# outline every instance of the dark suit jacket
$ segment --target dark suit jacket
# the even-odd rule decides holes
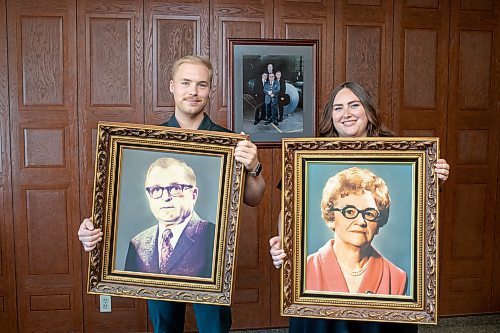
[[[277,80],[279,87],[278,98],[278,102],[279,106],[283,106],[287,104],[286,101],[285,95],[286,91],[286,82],[284,78],[283,77],[279,80]]]
[[[286,83],[285,79],[281,78],[280,80],[275,80],[278,82],[279,88],[278,96],[284,96],[286,91]]]
[[[166,274],[186,276],[203,277],[211,277],[215,228],[214,224],[201,219],[195,212],[193,216],[179,238],[168,261],[168,270]],[[158,245],[158,224],[145,230],[134,237],[130,242],[125,265],[125,270],[148,273],[161,273],[159,268]]]
[[[264,103],[264,84],[261,78],[255,80],[255,84],[254,95],[257,105],[260,104]]]

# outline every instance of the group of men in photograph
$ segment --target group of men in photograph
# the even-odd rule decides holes
[[[264,121],[267,126],[272,123],[278,127],[278,123],[283,121],[283,111],[285,98],[286,86],[285,80],[282,78],[282,74],[279,70],[275,72],[272,63],[267,64],[267,70],[261,74],[261,79],[256,81],[256,89],[255,87],[257,102],[257,106],[255,110],[255,118],[254,125],[257,125],[260,121]]]

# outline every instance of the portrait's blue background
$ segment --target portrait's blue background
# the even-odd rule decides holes
[[[157,220],[151,212],[147,198],[144,184],[147,171],[151,163],[158,158],[167,157],[175,158],[183,161],[192,168],[196,176],[197,186],[199,190],[198,196],[195,206],[195,210],[201,218],[211,222],[217,224],[218,199],[220,195],[220,172],[222,164],[222,156],[201,155],[153,151],[133,149],[126,148],[122,150],[121,171],[119,177],[119,206],[115,208],[118,212],[116,239],[115,269],[123,270],[130,240],[138,233],[156,224]]]
[[[323,189],[328,179],[343,170],[354,166],[370,170],[385,181],[388,188],[391,199],[390,214],[387,224],[380,229],[379,234],[375,236],[372,243],[374,247],[381,255],[406,272],[409,281],[414,281],[411,268],[412,264],[413,232],[414,219],[413,196],[413,163],[386,163],[370,163],[342,162],[307,162],[305,174],[305,199],[306,209],[305,224],[307,229],[306,236],[306,256],[315,252],[330,239],[334,238],[334,233],[328,228],[321,215],[321,201]],[[412,295],[411,282],[408,286],[406,295]]]

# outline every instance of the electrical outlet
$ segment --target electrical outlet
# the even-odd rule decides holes
[[[111,296],[107,295],[100,295],[100,312],[111,312]]]

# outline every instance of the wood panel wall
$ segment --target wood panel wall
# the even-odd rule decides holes
[[[143,3],[138,1],[84,1],[77,1],[76,15],[79,21],[76,29],[78,36],[78,55],[77,59],[78,75],[78,116],[80,171],[80,185],[82,190],[80,196],[80,217],[89,216],[92,208],[92,197],[97,125],[98,121],[107,121],[143,123],[145,119],[144,108],[144,23]],[[146,302],[141,300],[112,297],[112,315],[106,316],[99,312],[99,296],[87,294],[83,292],[84,314],[79,329],[89,332],[103,332],[111,328],[117,331],[136,331],[145,330],[148,324]],[[83,291],[87,289],[86,280],[88,264],[87,256],[85,253],[81,264]]]
[[[79,224],[79,178],[78,151],[76,37],[76,2],[56,1],[34,2],[7,2],[8,67],[10,131],[10,161],[12,184],[13,238],[15,267],[8,274],[15,274],[15,288],[17,300],[17,323],[20,333],[38,330],[59,331],[78,330],[81,326],[80,315],[83,311],[80,266],[80,244],[74,233]]]
[[[5,332],[17,332],[17,320],[16,316],[17,310],[15,280],[14,239],[13,228],[12,203],[11,170],[10,159],[9,110],[8,77],[7,38],[6,15],[7,15],[5,0],[1,0],[0,5],[0,44],[0,152],[0,262],[0,331]]]
[[[449,241],[444,242],[442,248],[443,274],[441,280],[441,298],[444,311],[451,313],[499,311],[499,290],[496,286],[494,272],[498,273],[498,262],[493,259],[499,255],[500,249],[494,247],[495,235],[500,229],[500,216],[495,209],[500,201],[498,184],[499,170],[499,145],[500,79],[499,5],[498,1],[464,1],[457,3],[452,1],[450,14],[449,77],[447,136],[447,157],[454,167],[444,204],[444,212],[449,216],[442,225],[442,232]]]
[[[404,136],[440,136],[441,154],[451,164],[452,172],[441,198],[440,257],[441,261],[439,311],[441,315],[500,312],[500,289],[493,279],[500,274],[500,197],[499,120],[500,104],[500,4],[494,0],[198,0],[156,1],[150,0],[41,0],[0,0],[0,318],[0,332],[67,332],[150,331],[145,301],[112,297],[112,313],[99,313],[99,297],[86,294],[87,259],[76,236],[80,220],[90,214],[96,127],[99,120],[156,124],[165,121],[174,111],[174,102],[167,89],[172,63],[183,55],[195,53],[210,57],[214,66],[214,78],[208,114],[218,123],[228,126],[228,69],[227,38],[319,39],[318,102],[320,112],[333,87],[344,80],[358,80],[372,93],[386,124]],[[276,220],[280,207],[280,191],[275,188],[281,173],[281,151],[267,147],[259,152],[268,186],[262,204],[257,208],[243,207],[237,269],[233,325],[234,329],[285,326],[288,320],[279,316],[279,273],[272,267],[268,252],[268,238],[277,233]],[[191,331],[196,329],[190,309],[185,327]]]

